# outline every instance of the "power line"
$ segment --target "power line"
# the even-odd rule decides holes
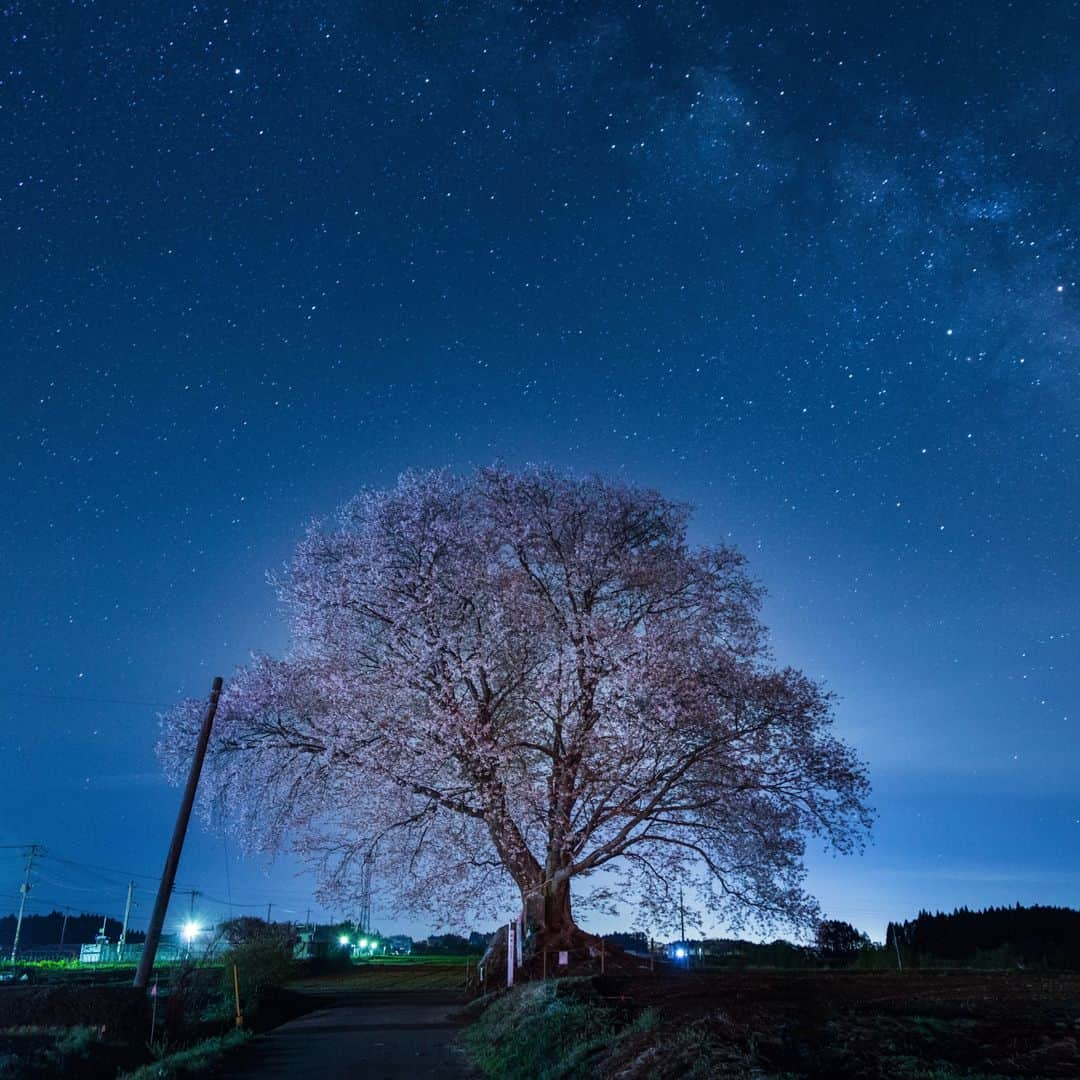
[[[83,885],[76,885],[61,881],[56,880],[45,873],[39,871],[37,877],[42,881],[61,889],[73,891],[88,892],[97,893],[101,891],[101,885],[96,885],[91,886]]]
[[[172,708],[180,703],[175,701],[170,703],[110,698],[96,698],[67,695],[41,694],[41,693],[4,690],[0,689],[0,697],[64,702],[69,703],[102,704],[118,704],[157,708]]]
[[[259,909],[265,907],[267,901],[247,902],[237,901],[230,898],[224,899],[208,894],[203,890],[183,882],[174,884],[173,893],[190,893],[194,887],[201,899],[226,908],[236,907],[240,908]],[[138,873],[84,863],[56,856],[46,855],[45,861],[53,861],[79,869],[90,869],[110,874],[122,879],[135,877],[158,881],[158,876]],[[105,886],[99,885],[92,887],[66,884],[56,881],[48,882],[59,888],[83,892],[96,892],[100,895],[111,882],[105,879]],[[271,898],[274,908],[290,914],[297,914],[301,908],[295,908]],[[288,893],[282,899],[302,904],[309,898],[305,894],[298,896]]]
[[[117,901],[110,893],[111,885],[137,877],[151,882],[159,880],[159,875],[149,874],[84,862],[49,852],[39,857],[40,862],[83,871],[89,871],[99,877],[99,883],[91,885],[82,885],[60,880],[38,873],[45,882],[61,890],[94,894],[94,901],[85,905],[111,909]],[[268,901],[248,902],[237,901],[231,898],[231,881],[227,880],[228,900],[204,893],[200,888],[196,890],[201,901],[224,908],[262,909]],[[271,902],[274,908],[286,914],[295,915],[301,910],[272,898]],[[185,883],[176,883],[173,888],[173,893],[191,893],[193,889]],[[61,902],[35,898],[31,901],[28,897],[28,903],[34,906],[49,904],[59,905]],[[30,845],[0,845],[1,850],[25,851]],[[307,898],[299,899],[287,894],[283,899],[302,904]],[[16,897],[19,892],[19,885],[14,885],[10,891]],[[4,895],[7,890],[0,890],[0,895]],[[72,905],[62,904],[66,909]]]
[[[128,870],[121,870],[96,864],[86,863],[57,856],[48,856],[49,859],[72,867],[95,870],[101,872],[118,875],[122,877],[139,877],[154,880],[159,875],[140,873]]]

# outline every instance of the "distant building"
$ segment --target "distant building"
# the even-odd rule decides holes
[[[331,950],[330,928],[317,927],[299,931],[298,940],[294,946],[293,954],[295,959],[302,960],[309,960],[327,956]]]
[[[155,956],[155,962],[177,962],[188,958],[206,960],[214,958],[226,947],[219,935],[207,930],[198,935],[204,940],[195,939],[190,942],[184,941],[180,935],[162,935]],[[80,948],[78,959],[80,963],[88,964],[103,963],[137,963],[142,955],[143,943],[116,944],[99,934],[98,940],[90,944],[83,944]]]
[[[405,935],[394,935],[383,939],[386,955],[411,955],[413,946],[413,939]]]

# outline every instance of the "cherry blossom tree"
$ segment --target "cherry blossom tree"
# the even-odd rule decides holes
[[[743,556],[727,546],[692,548],[686,540],[688,508],[640,487],[537,469],[516,473],[490,468],[464,478],[441,472],[405,475],[389,490],[367,491],[343,507],[336,520],[311,527],[278,585],[292,624],[292,647],[283,659],[259,657],[226,684],[204,774],[204,807],[254,846],[272,850],[290,844],[316,862],[325,896],[349,897],[375,859],[377,884],[397,909],[432,912],[449,922],[524,905],[533,941],[570,942],[576,935],[570,888],[596,872],[655,915],[670,915],[680,886],[711,914],[738,923],[748,915],[812,926],[818,910],[802,886],[807,838],[844,853],[860,846],[870,823],[866,771],[851,750],[830,733],[832,698],[808,676],[773,664],[759,615],[761,589],[746,575]],[[160,754],[177,776],[184,772],[203,706],[190,701],[164,716]]]

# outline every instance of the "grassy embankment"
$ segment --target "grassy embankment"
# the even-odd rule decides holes
[[[464,1036],[473,1059],[484,1075],[501,1080],[557,1080],[574,1077],[656,1080],[679,1077],[791,1080],[826,1076],[862,1080],[986,1080],[1019,1077],[1052,1079],[1080,1076],[1080,976],[1070,972],[1032,974],[1018,971],[894,973],[754,972],[720,974],[615,978],[579,977],[522,985],[495,998]]]

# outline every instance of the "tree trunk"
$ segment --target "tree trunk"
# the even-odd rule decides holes
[[[567,944],[580,934],[572,916],[569,880],[545,882],[538,890],[524,890],[523,903],[525,913],[526,935],[534,936],[545,946],[562,942]]]

